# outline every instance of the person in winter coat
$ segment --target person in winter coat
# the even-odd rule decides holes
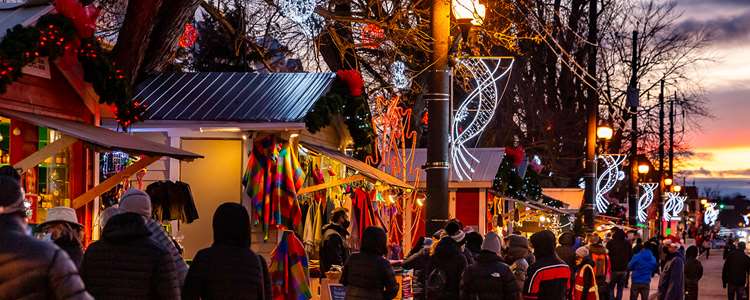
[[[510,269],[516,279],[519,289],[523,289],[529,265],[529,261],[527,259],[531,254],[529,248],[529,242],[524,236],[513,234],[508,237],[508,249],[505,258],[505,262],[510,265]]]
[[[697,300],[699,292],[699,282],[702,277],[703,273],[703,268],[701,262],[697,258],[699,254],[699,249],[695,246],[689,246],[686,251],[686,258],[684,274],[685,280],[685,300]]]
[[[250,219],[247,210],[241,205],[237,203],[223,203],[216,210],[213,217],[213,229],[214,243],[209,247],[198,251],[194,258],[186,278],[182,293],[182,299],[189,300],[196,299],[247,299],[268,300],[272,299],[270,277],[265,259],[250,249]]]
[[[735,244],[734,240],[730,239],[726,242],[723,253],[723,259],[726,260],[731,253],[734,252],[737,248],[735,245]]]
[[[82,300],[93,299],[87,292],[76,267],[67,254],[54,243],[41,241],[28,234],[29,230],[25,220],[26,215],[24,203],[24,194],[18,181],[13,177],[0,175],[0,299],[55,299]]]
[[[84,255],[81,271],[83,279],[90,293],[97,299],[180,299],[180,283],[173,259],[169,252],[165,250],[150,238],[151,234],[142,215],[134,213],[122,213],[110,218],[103,230],[101,239],[91,244]]]
[[[611,259],[607,249],[602,244],[601,238],[596,233],[589,236],[589,249],[591,258],[594,262],[595,276],[599,292],[600,290],[599,296],[602,300],[610,298],[609,291],[609,281],[611,277]]]
[[[555,251],[559,258],[569,265],[571,269],[575,268],[577,259],[574,246],[575,238],[574,233],[570,231],[566,231],[561,234],[558,239],[559,244],[555,250]]]
[[[137,189],[131,188],[124,193],[120,198],[119,207],[123,212],[135,213],[144,217],[146,221],[146,226],[150,233],[149,238],[153,241],[169,254],[172,258],[176,269],[176,274],[181,287],[187,274],[188,267],[179,252],[174,242],[164,230],[162,224],[152,218],[152,209],[150,196],[146,193]]]
[[[49,239],[65,251],[77,267],[80,267],[81,262],[83,255],[82,232],[83,226],[78,222],[75,210],[68,207],[54,207],[47,210],[47,217],[44,223],[40,224],[41,231],[45,233],[45,239]]]
[[[427,299],[434,300],[452,300],[459,299],[460,295],[460,283],[461,277],[468,264],[459,244],[449,236],[442,238],[434,248],[434,251],[429,259],[426,273],[425,286]]]
[[[659,300],[680,300],[684,299],[684,251],[680,244],[673,241],[664,248],[667,252],[665,259],[666,261],[659,280],[658,289],[659,294],[658,297]]]
[[[324,276],[326,272],[330,271],[333,265],[343,266],[349,255],[349,249],[344,242],[349,234],[348,229],[350,222],[345,208],[336,208],[331,215],[330,223],[326,225],[322,228],[322,241],[320,247],[320,261],[321,275]]]
[[[412,294],[415,300],[425,300],[425,293],[424,286],[426,278],[426,270],[430,256],[430,252],[433,242],[432,238],[426,237],[421,239],[410,253],[412,255],[409,255],[402,265],[403,268],[409,270],[413,270],[412,289]]]
[[[500,256],[500,252],[502,248],[501,238],[495,233],[490,231],[485,238],[481,246],[481,250],[476,262],[467,268],[463,274],[461,284],[461,300],[517,300],[519,293],[519,289],[514,277],[508,265],[503,262]]]
[[[568,294],[568,289],[570,285],[571,271],[568,265],[558,258],[555,252],[555,234],[548,230],[544,230],[533,234],[530,239],[533,248],[536,261],[529,267],[523,291],[524,299],[553,300],[565,299]]]
[[[630,300],[637,300],[639,295],[641,296],[640,300],[648,300],[649,298],[651,279],[658,268],[658,264],[655,257],[649,249],[642,247],[640,247],[635,249],[636,254],[633,256],[628,264],[628,268],[631,272]]]
[[[389,300],[395,298],[398,292],[399,286],[396,281],[394,271],[388,261],[383,257],[387,252],[387,239],[385,231],[378,227],[369,227],[364,230],[361,242],[360,252],[351,255],[344,266],[340,283],[346,287],[346,300]]]
[[[580,247],[575,251],[576,257],[576,264],[575,268],[576,272],[574,279],[574,287],[572,297],[573,300],[598,300],[598,290],[595,284],[594,263],[589,256],[589,248],[585,247]]]
[[[615,227],[612,231],[612,240],[609,241],[606,246],[611,263],[612,270],[610,283],[608,289],[610,297],[614,297],[615,300],[622,300],[623,294],[623,290],[628,280],[627,276],[628,264],[632,255],[631,243],[627,239],[627,235],[622,229]]]
[[[474,231],[466,233],[465,242],[465,247],[471,255],[472,261],[476,261],[481,251],[481,247],[483,243],[483,239],[482,235]]]
[[[746,289],[746,283],[748,279],[748,272],[750,272],[750,258],[745,253],[745,243],[739,243],[737,249],[728,254],[723,265],[722,275],[723,287],[728,289],[728,300],[741,299],[746,299],[747,295]]]
[[[461,249],[461,251],[465,258],[468,266],[474,263],[474,257],[473,253],[466,246],[466,233],[462,230],[463,224],[457,219],[450,220],[445,226],[444,230],[447,235],[456,241]]]

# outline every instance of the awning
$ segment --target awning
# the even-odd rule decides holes
[[[351,168],[356,170],[365,176],[375,180],[380,181],[389,185],[404,188],[412,188],[414,187],[401,180],[393,176],[354,158],[348,156],[335,150],[303,142],[300,142],[301,145],[308,149],[331,158],[337,160]]]
[[[136,136],[114,131],[104,128],[98,127],[88,124],[51,117],[4,109],[0,109],[0,115],[8,118],[22,121],[39,126],[53,129],[59,131],[65,135],[75,138],[100,148],[111,151],[113,150],[120,151],[135,155],[162,156],[166,156],[181,160],[190,160],[203,157],[203,156],[166,145],[147,140]]]
[[[568,205],[567,207],[570,209],[579,209],[583,199],[584,189],[578,188],[543,188],[542,192],[544,196],[560,201]]]

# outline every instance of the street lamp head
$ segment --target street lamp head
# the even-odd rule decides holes
[[[452,11],[455,18],[459,23],[470,23],[473,25],[478,26],[482,25],[486,12],[486,7],[477,0],[452,0]]]
[[[612,138],[613,134],[613,129],[610,127],[606,125],[600,125],[597,129],[597,137],[600,139],[605,140],[609,140]]]
[[[672,178],[668,178],[670,177],[664,179],[664,184],[667,186],[671,186],[673,182]]]
[[[708,204],[708,200],[704,198],[705,199],[701,199],[700,203],[705,206]]]
[[[681,191],[682,187],[678,185],[674,185],[676,186],[673,186],[673,191],[679,193]]]
[[[649,172],[650,168],[648,164],[643,163],[638,166],[638,173],[641,174],[647,174]]]

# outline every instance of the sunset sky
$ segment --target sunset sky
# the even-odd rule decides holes
[[[687,141],[697,155],[683,167],[689,185],[694,179],[701,188],[719,189],[723,195],[742,193],[750,197],[750,0],[677,0],[677,9],[684,12],[680,26],[684,28],[706,28],[713,32],[711,45],[705,52],[716,60],[696,67],[696,76],[706,90],[707,104],[714,118],[702,120],[700,129],[694,129],[687,137]]]

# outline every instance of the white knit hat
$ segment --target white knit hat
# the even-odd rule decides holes
[[[585,257],[589,256],[590,251],[589,250],[586,246],[582,246],[582,247],[577,248],[575,252],[578,257]]]
[[[148,218],[151,218],[152,214],[152,209],[150,196],[146,193],[142,191],[137,189],[131,188],[124,193],[121,197],[119,207],[122,211],[127,212],[136,213]]]

